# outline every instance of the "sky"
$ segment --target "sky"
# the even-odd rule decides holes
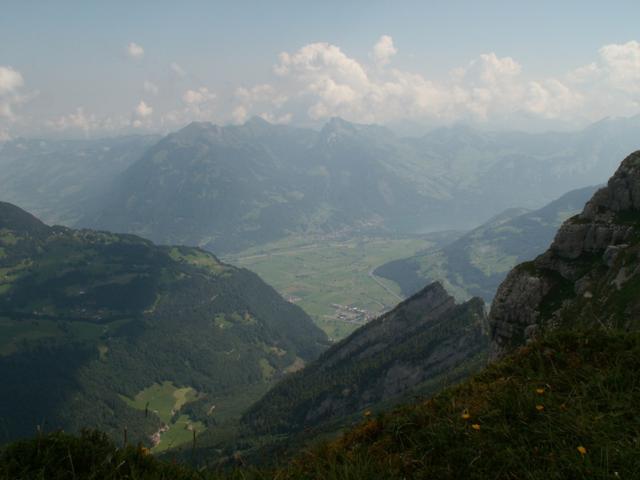
[[[97,137],[132,133],[171,132],[195,120],[237,125],[256,115],[274,123],[316,127],[335,115],[354,122],[384,124],[400,130],[425,130],[436,126],[463,123],[485,128],[530,130],[579,128],[607,116],[630,116],[640,113],[640,2],[510,1],[252,1],[60,1],[0,0],[0,141],[19,136]]]

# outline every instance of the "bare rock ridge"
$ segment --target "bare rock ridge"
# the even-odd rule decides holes
[[[498,359],[513,348],[524,343],[542,326],[553,327],[575,323],[595,322],[612,327],[633,328],[635,322],[633,312],[637,311],[640,301],[633,293],[639,271],[637,257],[640,227],[640,150],[626,158],[604,188],[596,192],[581,213],[569,219],[561,226],[548,250],[533,261],[521,264],[513,269],[499,288],[493,303],[489,317],[491,336],[491,359]]]
[[[400,304],[391,311],[374,320],[328,350],[317,360],[301,371],[285,379],[262,398],[245,416],[245,421],[258,433],[290,432],[342,418],[357,413],[362,409],[376,406],[382,402],[395,402],[410,393],[430,393],[462,378],[484,365],[488,346],[488,331],[484,304],[481,299],[475,298],[458,305],[440,284],[436,281]]]

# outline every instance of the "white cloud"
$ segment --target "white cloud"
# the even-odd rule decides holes
[[[288,98],[283,92],[277,90],[273,85],[267,84],[260,84],[250,88],[242,87],[237,88],[234,93],[234,98],[236,105],[232,112],[231,117],[234,123],[243,123],[248,118],[250,114],[257,114],[266,120],[272,123],[287,123],[293,118],[291,114],[276,112],[287,102]]]
[[[289,96],[308,105],[306,113],[311,119],[320,120],[333,116],[340,116],[354,121],[383,123],[412,116],[443,115],[442,106],[450,95],[446,88],[439,87],[419,75],[400,71],[395,69],[376,72],[345,54],[339,47],[325,43],[315,43],[303,47],[293,54],[284,52],[279,56],[280,61],[273,69],[282,80]],[[389,58],[391,51],[395,52],[391,39],[387,40],[379,42],[378,62]]]
[[[175,74],[180,77],[184,77],[188,74],[187,73],[180,65],[175,62],[172,62],[169,66],[170,70]]]
[[[583,95],[576,91],[571,89],[567,85],[556,79],[550,79],[542,81],[532,81],[528,83],[524,106],[526,111],[548,119],[562,117],[565,112],[573,112],[580,108],[584,101]]]
[[[15,120],[14,108],[17,104],[21,103],[26,99],[18,92],[24,84],[24,80],[21,74],[10,66],[0,66],[0,120],[11,121]]]
[[[145,118],[151,116],[153,112],[153,108],[145,103],[142,99],[136,107],[134,111],[135,115],[139,118]]]
[[[24,85],[24,81],[21,73],[15,70],[10,66],[0,66],[0,95],[5,95],[13,92]]]
[[[196,105],[208,102],[215,100],[216,96],[215,94],[211,92],[205,87],[201,87],[196,90],[187,90],[183,96],[183,100],[186,104],[191,105]]]
[[[139,59],[143,57],[145,52],[144,53],[144,48],[140,45],[134,42],[130,42],[126,48],[127,53],[131,58],[135,59]]]
[[[234,108],[231,114],[232,119],[234,123],[239,124],[243,123],[247,120],[248,116],[247,108],[241,105]]]
[[[157,95],[159,92],[159,87],[155,84],[149,81],[145,80],[143,87],[145,92],[153,95]]]
[[[538,78],[527,76],[523,66],[513,58],[489,52],[452,71],[448,79],[438,82],[429,79],[420,74],[396,69],[383,68],[397,52],[391,37],[383,35],[374,46],[371,54],[372,64],[368,65],[350,57],[337,46],[325,43],[315,43],[304,46],[297,51],[281,53],[274,70],[279,80],[274,89],[291,100],[278,105],[280,109],[290,109],[293,103],[306,106],[306,116],[317,121],[336,115],[354,121],[384,123],[403,120],[427,121],[438,123],[468,120],[483,122],[502,122],[500,126],[510,127],[509,119],[522,115],[543,120],[553,119],[569,122],[596,120],[605,115],[627,115],[640,112],[640,43],[633,41],[623,44],[606,45],[599,50],[597,61],[563,75]]]
[[[16,112],[19,106],[27,102],[37,96],[38,92],[24,93],[23,88],[25,83],[22,74],[10,66],[4,66],[0,65],[0,141],[7,141],[11,136],[11,129],[20,119]]]
[[[393,56],[397,53],[397,49],[394,46],[392,37],[388,35],[383,35],[374,46],[372,54],[375,62],[378,66],[383,66],[389,63],[392,56]]]
[[[132,114],[97,119],[80,109],[51,122],[52,128],[73,128],[85,131],[136,127],[173,129],[195,120],[242,123],[252,116],[257,115],[272,123],[321,122],[333,116],[364,123],[390,123],[407,120],[414,123],[443,124],[459,121],[484,122],[494,128],[513,128],[513,119],[532,119],[542,122],[553,120],[576,126],[608,116],[640,114],[640,43],[636,41],[605,45],[594,53],[593,62],[552,75],[532,75],[515,58],[489,51],[453,70],[444,78],[436,80],[420,73],[391,67],[391,60],[398,52],[390,36],[384,35],[372,47],[370,55],[362,61],[350,56],[338,46],[323,42],[311,43],[293,51],[281,52],[273,69],[273,78],[267,83],[239,86],[227,94],[215,93],[205,86],[183,90],[175,100],[179,104],[161,111],[160,100],[153,108],[141,100]],[[7,132],[6,119],[13,117],[17,106],[25,97],[19,93],[24,83],[22,76],[10,67],[0,67],[0,121],[0,132]],[[175,62],[169,65],[169,70],[179,77],[187,77],[187,72]],[[158,86],[147,80],[144,84],[145,95],[158,95]]]
[[[210,91],[207,87],[199,87],[199,88],[186,90],[181,98],[186,107],[181,111],[174,112],[175,119],[184,119],[184,122],[197,120],[202,121],[209,121],[213,120],[216,112],[215,105],[217,97],[215,93]]]
[[[218,117],[220,113],[216,106],[217,95],[206,87],[201,87],[187,90],[180,96],[181,105],[176,108],[160,113],[154,120],[156,125],[164,130],[170,130],[181,127],[193,121],[212,121],[221,120]],[[227,121],[228,121],[230,114],[227,114]]]
[[[47,122],[48,126],[54,130],[58,131],[75,130],[79,130],[88,133],[97,128],[100,124],[94,114],[86,114],[83,107],[78,107],[75,111],[66,115],[63,115]]]
[[[627,93],[634,94],[640,93],[640,43],[636,41],[631,41],[624,44],[613,44],[604,46],[599,50],[600,60],[600,69],[605,76],[609,84],[614,88]]]

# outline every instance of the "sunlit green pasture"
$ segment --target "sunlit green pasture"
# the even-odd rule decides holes
[[[282,294],[286,298],[302,307],[331,338],[336,340],[342,338],[360,325],[337,320],[335,304],[357,307],[368,311],[375,315],[390,309],[402,300],[398,286],[393,282],[373,276],[372,270],[385,262],[410,256],[419,251],[434,246],[431,241],[414,237],[362,237],[343,239],[327,239],[320,237],[295,236],[244,251],[239,254],[225,258],[228,262],[253,270]]]

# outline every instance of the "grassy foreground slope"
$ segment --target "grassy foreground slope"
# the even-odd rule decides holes
[[[634,373],[640,368],[640,335],[595,329],[576,332],[555,332],[518,351],[459,386],[445,391],[433,398],[374,417],[365,417],[363,423],[337,440],[323,444],[276,469],[268,470],[241,467],[229,472],[198,471],[154,460],[139,449],[102,448],[90,434],[78,440],[57,434],[12,445],[0,453],[0,479],[40,478],[55,479],[92,478],[216,479],[221,478],[265,479],[396,479],[400,478],[469,479],[597,479],[637,478],[640,473],[640,417],[635,410],[640,401],[640,382]]]
[[[630,374],[640,368],[640,335],[619,333],[596,329],[578,332],[557,332],[517,351],[511,356],[458,387],[444,392],[431,399],[368,420],[336,441],[303,455],[286,468],[283,478],[344,478],[531,479],[600,478],[637,478],[640,473],[640,458],[637,454],[640,443],[640,418],[633,409],[640,400],[640,383],[637,376]]]

